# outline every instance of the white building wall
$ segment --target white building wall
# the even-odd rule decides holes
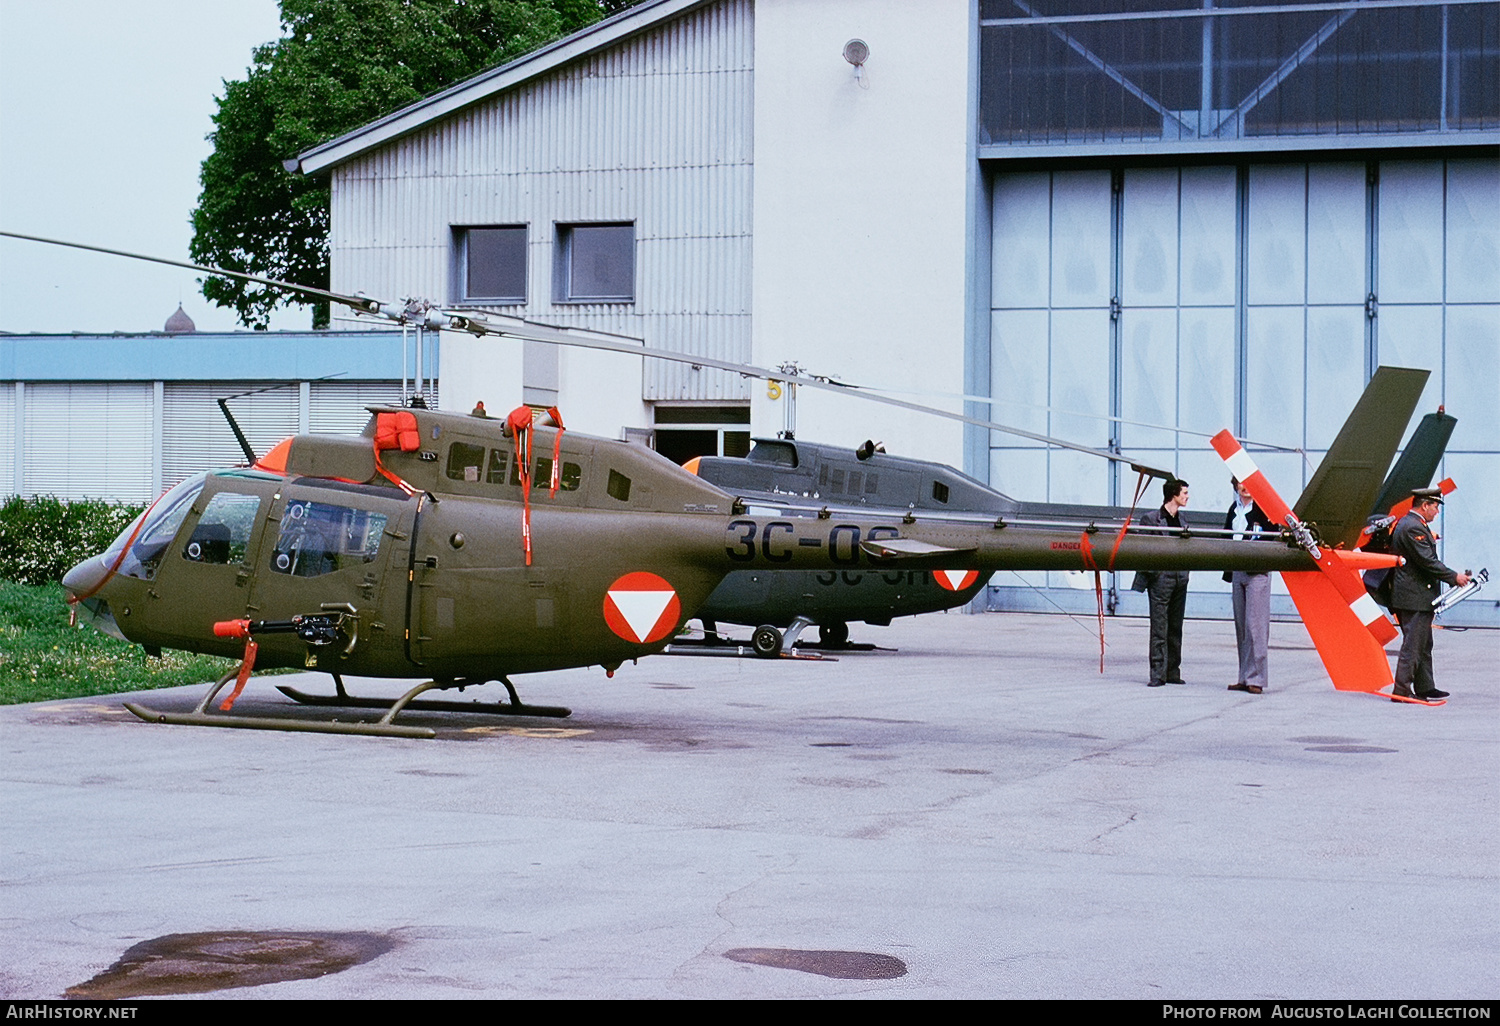
[[[750,358],[753,6],[751,0],[712,3],[340,166],[332,173],[332,288],[393,299],[416,295],[447,303],[456,300],[453,226],[528,225],[528,300],[499,310],[553,324],[579,326],[643,338],[648,344],[740,362]],[[635,360],[616,357],[572,353],[563,359],[560,405],[595,404],[579,383],[604,376],[629,402],[609,405],[643,427],[646,400],[745,400],[748,388],[743,378],[683,365]],[[633,221],[636,229],[636,293],[634,303],[554,304],[552,276],[558,222]],[[451,404],[472,393],[500,412],[521,401],[517,377],[504,359],[491,366],[485,352],[444,337],[444,375]],[[450,371],[449,360],[461,361],[467,373],[460,381]],[[520,345],[490,340],[483,347]]]
[[[969,105],[972,4],[967,0],[823,0],[758,0],[755,17],[754,356],[760,366],[795,361],[812,371],[867,385],[962,394],[963,389],[969,144],[974,134]],[[799,394],[796,431],[800,437],[855,445],[867,437],[886,440],[892,451],[962,464],[961,425],[804,388]],[[772,432],[782,424],[781,408],[758,385],[752,409],[757,433]],[[870,56],[859,75],[841,54],[851,37],[866,41]]]

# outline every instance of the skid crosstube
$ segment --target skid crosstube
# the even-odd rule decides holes
[[[506,703],[485,703],[437,700],[420,700],[407,703],[405,708],[418,711],[469,713],[493,715],[563,718],[571,716],[571,709],[564,707],[527,705],[516,700]],[[396,700],[375,698],[364,698],[348,695],[340,686],[339,693],[331,696],[309,694],[285,685],[277,685],[277,691],[301,705],[379,709],[390,708]]]

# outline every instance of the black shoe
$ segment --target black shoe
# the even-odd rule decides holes
[[[1227,690],[1245,692],[1249,690],[1249,685],[1242,683],[1236,683],[1228,686]]]
[[[1146,685],[1149,687],[1160,687],[1164,685],[1165,681],[1151,681]]]
[[[1427,701],[1448,698],[1450,693],[1440,690],[1435,689],[1425,692],[1418,692],[1415,696],[1418,700]]]
[[[1177,685],[1184,685],[1185,681],[1178,679],[1175,679],[1164,682],[1167,683]]]

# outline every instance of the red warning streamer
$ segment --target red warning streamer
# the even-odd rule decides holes
[[[560,485],[560,466],[561,440],[565,430],[564,424],[559,408],[555,406],[548,409],[548,416],[557,429],[554,441],[554,451],[551,470],[549,498],[554,498]]]
[[[251,637],[247,635],[246,644],[242,661],[237,673],[235,686],[229,695],[225,697],[219,706],[220,710],[226,712],[231,710],[235,702],[244,689],[253,669],[258,651],[258,643]]]
[[[534,414],[529,406],[522,405],[513,410],[506,418],[506,431],[512,435],[514,440],[516,464],[522,489],[523,510],[522,545],[525,558],[525,565],[530,566],[532,562],[532,549],[530,515],[530,495],[532,479],[531,445]]]
[[[1093,556],[1089,533],[1085,531],[1080,538],[1080,549],[1085,570],[1094,570],[1100,645],[1100,674],[1105,673],[1105,613],[1102,592],[1102,573],[1105,569],[1113,573],[1120,546],[1133,520],[1134,512],[1143,494],[1150,475],[1145,472],[1140,472],[1129,512],[1115,538],[1106,568],[1101,569]]]

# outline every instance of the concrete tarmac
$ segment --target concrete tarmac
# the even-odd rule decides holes
[[[954,613],[853,630],[854,638],[900,649],[816,661],[654,656],[607,678],[598,668],[519,678],[523,700],[572,706],[566,721],[423,714],[405,719],[438,727],[437,740],[398,740],[150,725],[130,717],[113,697],[0,708],[0,800],[5,811],[0,879],[0,996],[52,998],[108,969],[130,946],[169,935],[250,930],[274,936],[351,930],[375,935],[387,952],[329,976],[212,992],[229,998],[826,997],[1479,999],[1500,997],[1500,632],[1438,633],[1438,683],[1455,694],[1444,708],[1423,708],[1333,691],[1300,623],[1272,625],[1272,690],[1261,697],[1226,691],[1236,667],[1231,623],[1188,621],[1183,687],[1145,688],[1146,622],[1111,619],[1105,673],[1088,618]],[[291,708],[264,678],[253,679],[236,712]],[[191,709],[201,687],[135,696],[162,709]],[[352,692],[398,695],[394,682],[349,680]],[[327,676],[302,675],[273,681],[329,691]]]

